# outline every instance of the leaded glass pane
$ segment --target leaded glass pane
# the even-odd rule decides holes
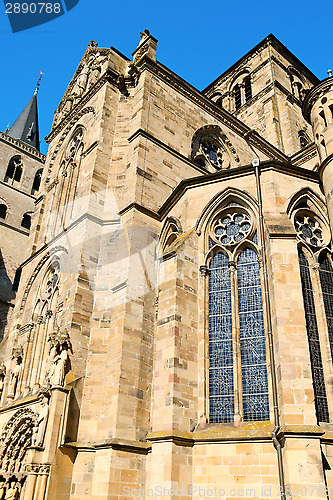
[[[320,269],[319,267],[321,285],[325,310],[326,318],[328,329],[329,339],[331,352],[333,357],[333,271],[331,261],[326,255],[320,262]]]
[[[304,253],[300,249],[299,254],[299,259],[302,287],[305,313],[309,347],[315,399],[315,403],[317,418],[319,422],[329,422],[329,415],[326,392],[324,375],[318,330],[312,286],[308,261]],[[325,266],[320,270],[321,274],[321,281],[323,286],[324,275],[322,276]]]
[[[269,406],[265,340],[262,299],[260,277],[260,270],[257,255],[252,249],[247,249],[241,253],[238,262],[238,282],[239,304],[240,332],[242,373],[243,405],[243,417],[245,421],[269,420]]]
[[[228,259],[224,254],[220,252],[213,257],[210,264],[209,293],[209,357],[210,361],[209,374],[210,410],[210,421],[220,423],[233,421],[234,411],[233,358],[232,334],[231,313],[231,292],[230,271],[228,265]]]

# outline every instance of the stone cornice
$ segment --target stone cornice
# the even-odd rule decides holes
[[[74,449],[78,451],[86,451],[95,452],[100,449],[109,449],[120,450],[125,452],[129,452],[142,454],[146,455],[151,449],[151,444],[146,442],[136,441],[121,439],[111,438],[113,439],[107,439],[94,442],[69,442],[62,445],[62,448],[70,448]]]
[[[187,190],[197,186],[209,184],[232,178],[253,174],[254,171],[252,165],[246,165],[239,167],[233,168],[214,173],[210,173],[205,175],[182,180],[163,204],[158,211],[161,221],[168,214],[170,210],[184,194]],[[282,162],[275,160],[262,161],[260,165],[260,171],[273,170],[280,172],[286,175],[301,178],[318,183],[319,180],[317,172],[312,171],[299,167],[297,167],[288,162]]]
[[[314,142],[313,142],[307,146],[296,153],[289,157],[291,163],[296,166],[300,166],[306,162],[314,158],[317,158],[317,150]]]
[[[0,140],[5,143],[11,146],[25,154],[26,154],[36,160],[44,164],[45,163],[46,155],[40,152],[28,145],[27,145],[20,140],[19,139],[15,139],[2,132],[0,132]]]
[[[32,255],[25,260],[20,266],[22,268],[26,265],[38,255],[46,251],[47,252],[63,251],[66,248],[62,247],[53,247],[53,245],[67,233],[78,225],[82,222],[86,220],[92,221],[100,225],[116,225],[120,223],[120,218],[112,219],[102,219],[88,212],[85,212],[66,228],[59,233],[51,239],[41,247]]]

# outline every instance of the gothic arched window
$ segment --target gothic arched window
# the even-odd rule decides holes
[[[299,240],[301,243],[298,252],[306,325],[310,356],[313,384],[315,399],[315,406],[318,422],[330,422],[324,370],[320,338],[317,319],[315,295],[313,289],[314,286],[312,276],[313,272],[309,263],[310,258],[313,265],[319,265],[319,273],[321,289],[328,329],[328,334],[332,353],[333,351],[333,281],[333,272],[330,260],[326,254],[319,256],[318,262],[318,253],[327,243],[327,235],[323,229],[320,219],[314,214],[299,204],[299,208],[294,215],[294,224]]]
[[[234,88],[234,92],[235,106],[236,110],[240,108],[242,104],[241,90],[239,85],[237,83]]]
[[[249,76],[244,79],[245,98],[245,100],[246,102],[252,98],[252,91],[251,80],[250,76]]]
[[[237,419],[247,421],[269,420],[269,406],[266,349],[260,270],[257,252],[257,237],[251,215],[236,203],[232,203],[215,217],[209,231],[210,260],[209,267],[209,383],[210,421],[215,423],[232,422]]]
[[[39,169],[35,174],[31,194],[33,194],[33,195],[39,191],[41,182],[42,175],[43,169]]]
[[[31,226],[31,214],[27,213],[25,213],[22,218],[21,225],[21,227],[25,228],[29,230],[30,230]]]
[[[7,206],[4,204],[0,204],[0,218],[5,219],[7,214]]]
[[[6,172],[4,180],[4,182],[12,184],[15,182],[19,183],[21,181],[23,170],[23,163],[21,157],[22,156],[17,155],[13,157],[10,159]]]

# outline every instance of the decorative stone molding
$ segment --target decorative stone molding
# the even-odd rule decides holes
[[[25,468],[25,472],[28,474],[45,474],[50,475],[51,465],[47,464],[26,464]]]
[[[68,251],[65,247],[61,246],[56,246],[53,248],[49,249],[45,255],[44,255],[35,268],[29,279],[29,280],[25,288],[20,307],[20,312],[22,312],[24,308],[27,298],[33,283],[41,269],[48,260],[56,253],[58,253],[63,252],[68,253]]]

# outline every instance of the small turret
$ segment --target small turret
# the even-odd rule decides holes
[[[315,142],[318,151],[320,162],[319,171],[319,175],[323,185],[329,214],[332,235],[333,233],[333,78],[329,71],[329,77],[323,80],[317,85],[312,88],[307,94],[303,103],[303,115],[308,122],[312,125]]]

